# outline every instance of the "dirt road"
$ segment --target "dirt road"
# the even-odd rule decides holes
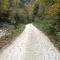
[[[12,42],[12,44],[6,48],[3,48],[1,52],[0,53],[0,60],[60,60],[60,53],[58,51],[50,41],[46,35],[45,37],[45,34],[37,29],[33,24],[30,24],[26,25],[26,27],[22,34],[16,38],[14,42]]]

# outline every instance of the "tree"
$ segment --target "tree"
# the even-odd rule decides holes
[[[32,15],[32,21],[33,23],[35,19],[33,19],[37,16],[39,8],[39,4],[37,3],[36,2]]]
[[[9,23],[8,19],[9,13],[8,14],[9,4],[9,0],[1,0],[0,5],[0,24],[1,22],[5,23],[3,22],[8,22]]]
[[[3,13],[4,11],[8,10],[9,6],[9,0],[2,0],[0,4],[0,13]]]
[[[58,2],[55,3],[51,6],[48,8],[48,14],[51,16],[57,15],[60,11],[60,3],[56,3]]]

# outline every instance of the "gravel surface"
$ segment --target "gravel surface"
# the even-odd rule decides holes
[[[0,55],[0,60],[60,60],[60,54],[57,49],[56,49],[52,43],[53,42],[50,42],[49,38],[42,32],[37,29],[33,24],[27,24],[25,29],[22,33],[22,34],[17,37],[13,43],[12,41],[12,44],[5,48],[5,47],[1,50]]]
[[[1,29],[0,30],[0,38],[5,35],[6,35],[7,32]]]
[[[11,34],[6,31],[8,30],[0,29],[0,30],[0,38],[4,36],[10,35]]]

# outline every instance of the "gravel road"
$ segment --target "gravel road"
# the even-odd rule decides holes
[[[33,24],[27,24],[25,30],[21,33],[23,34],[21,34],[16,38],[14,42],[12,42],[12,44],[7,47],[2,49],[2,51],[0,51],[0,60],[60,60],[60,54],[57,49],[56,49],[52,43],[53,42],[50,42],[49,38],[42,32],[37,29]]]

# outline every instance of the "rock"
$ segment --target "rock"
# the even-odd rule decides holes
[[[6,32],[8,31],[0,29],[0,38],[6,35],[8,35],[10,34]]]

